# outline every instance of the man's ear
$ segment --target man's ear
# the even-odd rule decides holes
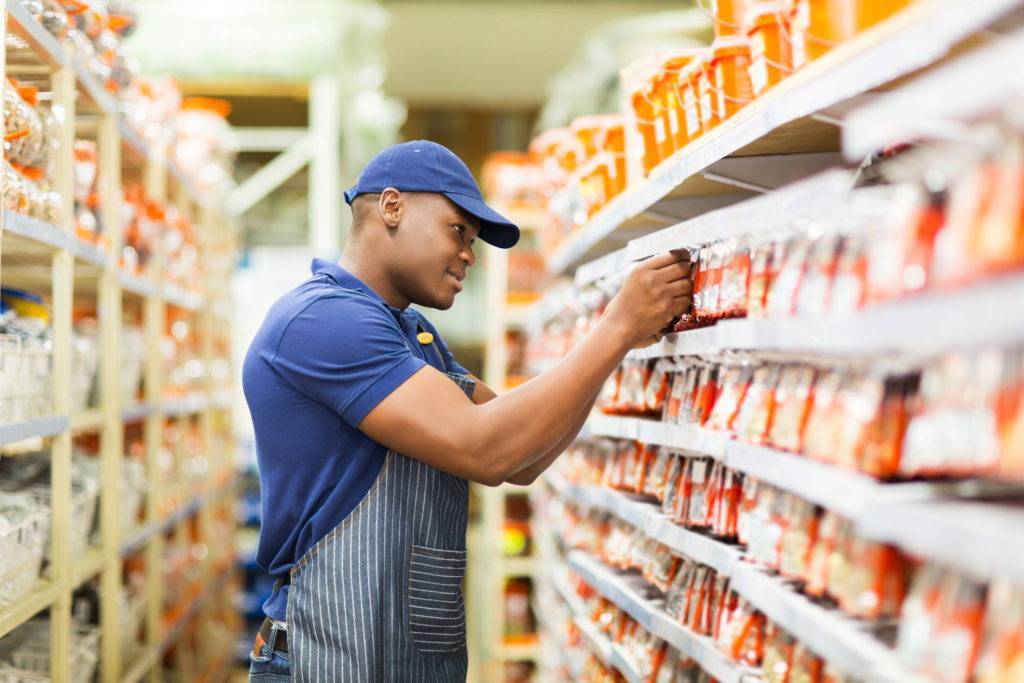
[[[405,206],[405,198],[401,192],[394,188],[386,188],[381,193],[378,202],[378,210],[386,226],[390,229],[396,229],[402,217]]]

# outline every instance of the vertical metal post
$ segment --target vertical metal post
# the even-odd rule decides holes
[[[309,245],[312,251],[326,258],[331,258],[339,252],[341,240],[340,228],[341,195],[340,144],[341,110],[338,78],[332,72],[314,77],[310,88],[309,109],[309,128],[313,144],[313,150],[309,173]]]
[[[57,682],[68,681],[70,677],[69,658],[71,630],[71,573],[70,569],[71,467],[72,442],[70,431],[64,431],[53,440],[51,452],[51,578],[58,587],[56,600],[51,609],[51,679]],[[70,416],[72,349],[71,345],[74,265],[72,254],[65,248],[54,255],[52,274],[52,306],[54,414]],[[60,226],[70,235],[74,229],[73,192],[73,150],[75,115],[75,75],[70,65],[55,70],[52,78],[54,118],[58,121],[60,146],[54,165],[54,187],[63,199]]]
[[[104,113],[99,120],[98,136],[101,209],[101,219],[114,256],[102,274],[99,286],[99,319],[101,343],[100,380],[100,399],[102,416],[100,466],[101,472],[100,527],[104,560],[101,573],[100,609],[102,639],[101,648],[101,680],[105,683],[115,683],[120,680],[122,666],[120,608],[123,586],[120,551],[122,537],[120,488],[124,447],[124,426],[122,421],[121,370],[121,337],[123,324],[122,295],[117,276],[117,256],[120,252],[120,202],[121,172],[120,139],[114,113]]]

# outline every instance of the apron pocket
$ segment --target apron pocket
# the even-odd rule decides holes
[[[464,648],[466,635],[465,616],[462,589],[462,583],[466,567],[466,551],[438,549],[412,545],[411,549],[408,594],[409,622],[410,635],[420,653],[427,654],[443,654]]]

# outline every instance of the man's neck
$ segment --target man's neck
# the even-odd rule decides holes
[[[385,273],[378,263],[357,253],[347,247],[338,262],[340,266],[359,279],[368,286],[391,306],[403,310],[409,306],[410,302],[402,296],[391,286]]]

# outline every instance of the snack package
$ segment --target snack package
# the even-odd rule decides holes
[[[829,299],[830,303],[829,310],[832,315],[849,315],[859,310],[865,304],[867,293],[867,279],[868,263],[866,237],[861,231],[843,236],[839,249],[836,270]]]
[[[805,236],[801,235],[790,239],[786,245],[784,260],[767,293],[766,300],[766,312],[768,316],[773,318],[788,317],[795,313],[797,296],[809,261],[811,241]]]
[[[778,365],[772,364],[756,368],[753,372],[751,381],[735,420],[735,432],[740,439],[755,444],[765,443],[768,430],[775,414],[775,392],[780,370]]]
[[[783,517],[785,521],[782,525],[782,532],[778,568],[782,575],[792,578],[801,579],[807,575],[809,562],[812,549],[816,543],[821,510],[806,500],[787,494],[783,499]]]
[[[1024,588],[1008,580],[993,582],[989,587],[981,650],[975,672],[976,683],[1010,683],[1024,679]]]
[[[751,270],[751,259],[749,246],[746,240],[734,238],[730,238],[727,242],[724,249],[729,259],[724,268],[720,293],[720,315],[725,318],[740,317],[745,317],[747,313],[748,289]]]
[[[720,370],[720,389],[716,396],[713,408],[707,422],[708,428],[720,431],[731,431],[734,426],[734,421],[748,389],[754,370],[748,366],[732,366]]]
[[[789,683],[793,668],[796,643],[795,639],[775,624],[770,622],[766,628],[763,663],[761,670],[762,680],[766,683]]]
[[[810,410],[812,389],[816,373],[811,366],[785,366],[780,370],[778,384],[775,391],[775,410],[768,436],[768,443],[780,449],[796,453],[802,452],[803,446],[803,437]]]
[[[696,384],[689,421],[695,425],[702,426],[706,424],[711,414],[717,400],[719,391],[719,385],[718,380],[720,372],[720,366],[705,365],[699,368],[699,372],[696,376]]]
[[[806,270],[799,287],[796,302],[796,313],[801,316],[820,316],[829,311],[830,296],[838,266],[841,243],[841,237],[834,232],[818,238],[811,246]]]

